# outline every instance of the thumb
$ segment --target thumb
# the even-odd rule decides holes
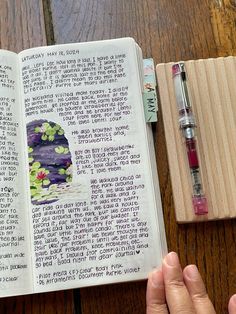
[[[230,298],[229,302],[228,307],[229,314],[236,314],[236,294],[235,294]]]

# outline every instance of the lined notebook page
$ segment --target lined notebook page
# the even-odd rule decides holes
[[[196,216],[193,211],[192,202],[192,187],[185,145],[179,126],[178,117],[179,119],[175,98],[171,67],[173,63],[161,64],[157,66],[157,75],[161,104],[161,108],[164,124],[172,186],[177,222],[188,222],[231,218],[236,216],[236,57],[223,58],[189,61],[185,62],[191,100],[192,100],[192,107],[196,120],[197,126],[196,133],[200,166],[204,190],[208,201],[208,207],[209,211],[208,215],[200,216]]]

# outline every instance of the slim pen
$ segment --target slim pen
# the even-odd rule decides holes
[[[195,120],[192,112],[191,103],[189,97],[187,85],[186,74],[185,67],[183,62],[179,62],[172,66],[172,70],[175,92],[179,115],[179,123],[185,142],[189,165],[192,182],[192,186],[193,192],[192,199],[194,211],[196,215],[203,215],[208,213],[207,200],[203,191],[200,172],[196,144],[195,130],[196,126]]]

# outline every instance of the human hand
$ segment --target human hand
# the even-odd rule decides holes
[[[208,296],[203,282],[200,273],[195,265],[189,265],[185,267],[183,271],[182,271],[177,254],[173,252],[171,252],[164,258],[161,270],[155,270],[150,274],[148,279],[146,300],[147,302],[147,314],[216,314],[215,310]],[[229,310],[229,314],[236,314],[236,295],[231,297],[228,308]]]

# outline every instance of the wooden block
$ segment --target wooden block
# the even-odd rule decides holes
[[[192,200],[192,186],[185,145],[179,126],[178,119],[178,112],[175,97],[171,67],[173,63],[161,64],[157,66],[157,75],[166,140],[176,216],[177,222],[191,222],[222,219],[236,217],[236,105],[236,57],[221,58],[191,61],[185,62],[191,100],[192,100],[192,107],[197,123],[197,142],[200,166],[204,190],[208,201],[208,207],[209,211],[208,215],[196,216],[193,211]]]

